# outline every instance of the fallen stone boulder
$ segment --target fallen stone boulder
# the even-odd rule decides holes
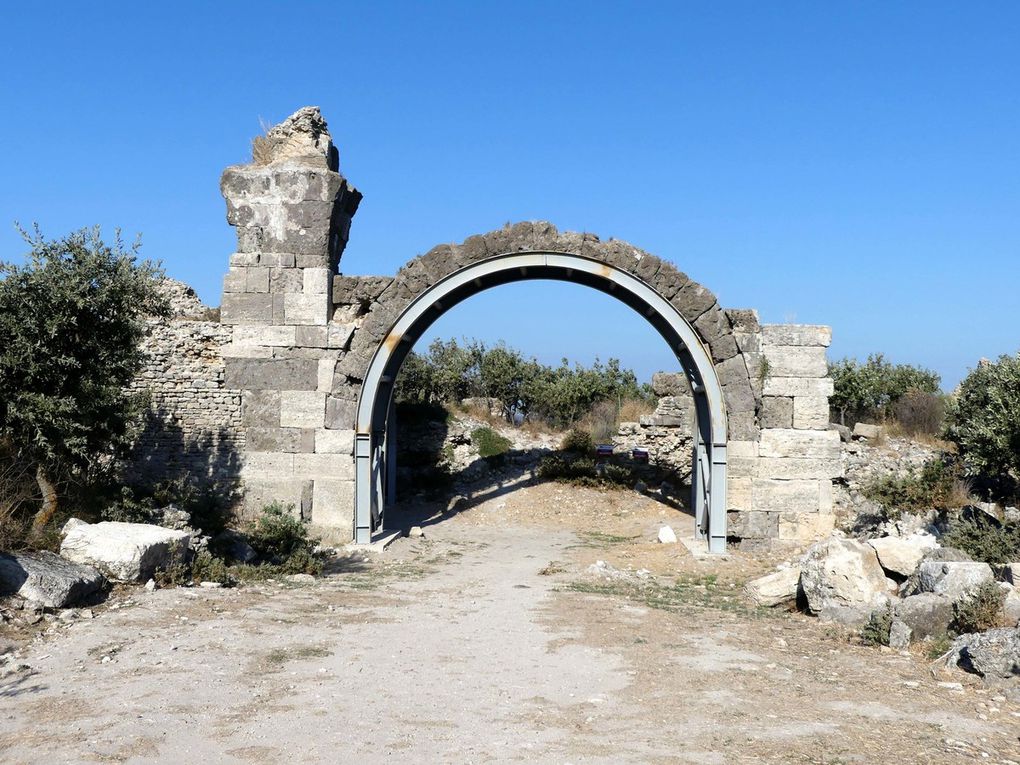
[[[928,550],[935,548],[939,545],[933,536],[926,534],[918,534],[905,537],[896,537],[890,536],[869,540],[868,544],[875,549],[881,566],[888,572],[903,577],[909,577],[918,567]]]
[[[882,431],[881,426],[859,422],[854,425],[852,434],[854,438],[861,439],[861,438],[871,440],[877,439],[881,435]]]
[[[919,592],[927,592],[945,596],[954,602],[958,602],[971,596],[981,584],[995,580],[990,566],[984,562],[944,561],[927,561],[922,562],[918,568],[917,585]]]
[[[1013,681],[1020,682],[1020,627],[990,629],[986,632],[962,635],[955,640],[948,655],[948,662],[956,664],[966,670],[977,674],[990,681]]]
[[[813,544],[805,553],[801,561],[800,585],[806,597],[808,608],[812,613],[820,614],[824,611],[831,614],[840,609],[850,609],[857,613],[869,614],[872,608],[881,605],[887,598],[886,578],[874,548],[851,539],[833,538]]]
[[[745,586],[745,590],[750,598],[756,605],[764,607],[771,607],[795,601],[799,589],[800,571],[799,567],[789,567],[750,581]]]
[[[941,637],[947,634],[949,625],[954,617],[953,601],[948,597],[931,593],[919,593],[894,602],[894,616],[910,628],[912,637],[916,640]]]
[[[901,650],[908,648],[910,643],[913,632],[910,626],[901,620],[894,618],[891,623],[889,637],[889,647],[894,649]]]
[[[145,581],[157,571],[183,560],[188,553],[191,535],[187,531],[167,529],[155,525],[120,522],[101,522],[94,524],[81,524],[70,530],[63,540],[60,552],[62,557],[75,562],[93,566],[110,578],[119,581]]]
[[[665,544],[674,544],[678,541],[674,530],[669,525],[664,525],[659,530],[657,537],[658,542]]]
[[[78,604],[98,592],[107,584],[102,574],[94,568],[69,561],[51,552],[0,554],[0,594],[16,594],[25,599],[37,602],[48,608],[64,608]]]
[[[1014,588],[1010,588],[1007,592],[1003,605],[1003,613],[1007,626],[1016,626],[1020,625],[1020,591]]]

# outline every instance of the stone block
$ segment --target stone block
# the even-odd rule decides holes
[[[272,296],[267,294],[233,293],[225,293],[221,299],[221,324],[273,324],[273,305]]]
[[[251,293],[268,293],[270,290],[270,269],[262,267],[249,267],[246,272],[245,287],[245,291]]]
[[[106,585],[105,578],[94,568],[69,561],[49,551],[0,554],[0,596],[16,594],[25,599],[37,602],[48,608],[64,608],[76,605],[98,592]]]
[[[304,282],[303,275],[303,269],[291,268],[274,268],[271,269],[270,278],[270,292],[275,293],[302,293]]]
[[[327,327],[327,347],[331,349],[337,349],[346,350],[349,344],[355,328],[354,324],[348,324],[330,323]]]
[[[309,294],[283,293],[284,324],[305,325],[327,325],[329,316],[329,303],[325,295],[319,294]]]
[[[242,514],[245,519],[255,519],[267,505],[277,503],[290,510],[295,517],[301,517],[303,506],[310,498],[313,482],[309,479],[289,477],[278,479],[269,479],[253,476],[244,478],[243,487],[243,501]]]
[[[296,345],[309,348],[327,348],[328,327],[324,326],[295,326],[296,334]]]
[[[336,454],[353,455],[355,430],[334,430],[320,429],[315,432],[315,452],[322,454]]]
[[[259,254],[256,252],[236,252],[229,255],[229,267],[238,267],[255,266],[259,265]]]
[[[251,452],[277,452],[296,453],[313,452],[315,447],[315,439],[313,430],[289,427],[248,427],[245,432],[245,448]]]
[[[878,425],[860,422],[856,423],[852,432],[852,437],[859,439],[867,439],[871,440],[878,439],[882,434],[882,427]]]
[[[754,411],[742,412],[729,413],[728,418],[728,438],[746,441],[759,439],[759,430]]]
[[[828,364],[824,348],[805,346],[771,346],[765,345],[761,351],[768,363],[768,377],[820,378],[824,378],[828,373]]]
[[[831,481],[812,479],[793,479],[785,480],[766,478],[753,478],[752,485],[753,509],[762,511],[808,513],[823,511],[831,508]]]
[[[753,602],[759,607],[772,607],[786,603],[793,603],[796,599],[799,588],[800,570],[798,565],[775,572],[748,582],[745,586],[745,590]]]
[[[349,480],[318,478],[314,482],[312,508],[312,523],[335,531],[338,537],[352,539],[354,523],[354,482]]]
[[[755,413],[757,402],[749,380],[745,379],[740,382],[735,382],[722,386],[723,397],[727,408],[727,412],[732,414],[743,413]]]
[[[261,390],[314,391],[318,385],[318,362],[313,359],[258,359],[226,358],[225,362],[224,385],[227,389]]]
[[[827,396],[798,396],[793,398],[793,428],[800,429],[827,430],[829,424],[830,416],[829,401]]]
[[[759,453],[759,443],[756,441],[730,440],[727,444],[727,454],[728,458],[738,457],[739,458],[756,458]]]
[[[811,542],[821,539],[830,535],[835,527],[835,515],[830,512],[801,513],[791,512],[779,513],[778,524],[778,538],[782,541]]]
[[[325,408],[326,394],[321,391],[293,390],[282,390],[280,401],[280,423],[282,427],[322,429],[325,419]]]
[[[258,391],[247,391],[242,396],[241,412],[242,422],[245,426],[271,428],[280,426],[280,392],[275,390],[260,390]]]
[[[184,560],[190,547],[191,536],[189,532],[169,529],[150,524],[115,522],[107,521],[93,524],[84,523],[74,526],[66,535],[61,543],[60,554],[65,559],[94,568],[111,579],[119,581],[145,581],[157,571]]]
[[[752,481],[751,477],[746,477],[732,476],[728,470],[727,479],[727,510],[731,510],[750,511],[754,506],[753,502]]]
[[[266,325],[252,326],[240,325],[234,327],[232,338],[234,345],[247,346],[289,347],[296,345],[296,328],[292,326],[274,325]]]
[[[303,292],[306,294],[327,295],[330,289],[331,273],[329,268],[322,268],[316,267],[302,269],[303,277]]]
[[[776,537],[778,532],[778,514],[752,510],[742,510],[738,512],[731,511],[727,513],[727,536],[745,539],[764,539]]]
[[[326,401],[325,428],[339,430],[354,429],[358,402],[350,400],[337,398],[333,396],[329,396]]]
[[[294,253],[267,253],[259,253],[258,265],[270,268],[274,270],[281,269],[295,269],[296,264]],[[300,270],[293,272],[300,276]],[[270,279],[272,284],[273,276],[271,272]]]
[[[242,293],[246,291],[246,276],[247,268],[242,266],[231,266],[225,275],[223,281],[223,293]]]
[[[838,432],[829,430],[766,429],[761,432],[759,451],[760,457],[786,457],[836,459],[840,459],[840,438]]]
[[[268,346],[251,345],[247,345],[235,343],[229,343],[222,346],[220,350],[221,355],[224,359],[229,358],[253,359],[260,358],[273,358],[273,348]]]
[[[763,394],[767,396],[823,396],[828,397],[832,395],[834,391],[833,379],[827,377],[806,379],[793,377],[782,377],[769,375],[765,379],[763,385]]]
[[[762,429],[793,429],[794,405],[793,397],[775,396],[764,396],[762,400],[762,409],[760,421]]]
[[[336,359],[332,358],[328,359],[320,359],[318,363],[318,390],[327,393],[331,391],[335,375],[335,371],[337,363]]]
[[[823,458],[786,458],[764,457],[758,459],[755,464],[755,477],[779,479],[831,479],[842,476],[842,464],[839,459]]]
[[[305,477],[318,480],[319,478],[353,480],[355,472],[353,455],[336,453],[294,454],[294,475],[298,477]]]
[[[801,346],[828,347],[831,343],[832,332],[831,327],[820,325],[768,324],[761,327],[761,337],[764,345],[781,346]]]
[[[246,452],[243,456],[243,461],[240,473],[241,477],[246,483],[250,480],[257,481],[274,481],[289,480],[294,477],[294,453]]]

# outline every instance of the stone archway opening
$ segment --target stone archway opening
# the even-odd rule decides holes
[[[398,314],[372,356],[359,391],[355,428],[355,541],[366,544],[384,523],[385,511],[395,492],[393,405],[394,385],[401,366],[417,339],[443,314],[469,297],[502,284],[538,279],[568,281],[607,293],[639,313],[665,339],[687,377],[695,402],[695,448],[692,462],[691,505],[695,515],[695,535],[706,540],[712,552],[724,551],[726,539],[726,477],[727,415],[723,391],[710,354],[690,322],[666,298],[641,279],[614,265],[578,254],[548,251],[529,251],[492,256],[458,268],[419,294]]]

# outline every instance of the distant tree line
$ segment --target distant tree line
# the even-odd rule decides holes
[[[422,353],[412,352],[406,360],[398,377],[396,392],[398,402],[430,404],[455,404],[467,398],[490,398],[498,402],[503,417],[510,423],[517,423],[526,418],[537,419],[558,427],[566,427],[579,420],[601,402],[654,398],[649,386],[640,384],[633,371],[621,367],[619,360],[611,358],[605,365],[597,359],[590,367],[562,360],[559,366],[547,366],[502,343],[491,346],[477,340],[458,341],[437,339]]]

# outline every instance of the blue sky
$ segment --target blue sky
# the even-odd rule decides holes
[[[17,259],[25,248],[10,224],[38,222],[51,237],[93,223],[143,235],[144,252],[215,305],[233,240],[217,185],[223,166],[247,160],[250,137],[305,104],[321,105],[341,154],[341,169],[365,194],[342,266],[344,272],[389,274],[418,252],[517,220],[549,219],[560,227],[624,239],[673,261],[731,307],[757,307],[763,320],[832,324],[834,357],[882,351],[891,359],[930,366],[952,387],[978,359],[1020,349],[1020,5],[1015,3],[865,2],[609,3],[589,2],[274,3],[7,3],[0,47],[0,139],[5,155],[0,193],[0,259]],[[502,338],[545,361],[617,356],[644,376],[670,363],[664,345],[641,320],[607,298],[569,285],[531,283],[487,292],[453,310],[435,328],[435,334]]]

